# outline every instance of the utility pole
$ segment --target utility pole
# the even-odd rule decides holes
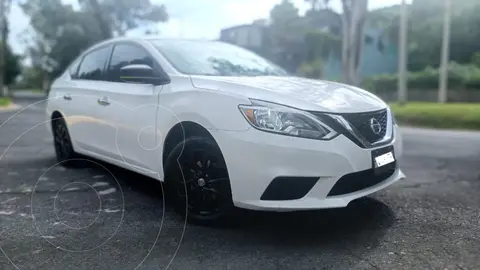
[[[444,0],[445,7],[444,8],[444,15],[443,36],[441,58],[441,65],[440,70],[439,85],[438,102],[443,103],[447,102],[448,77],[448,69],[449,55],[450,45],[451,11],[451,0]]]
[[[407,101],[407,30],[408,22],[407,7],[406,0],[402,0],[401,9],[400,25],[399,38],[399,51],[398,74],[398,100],[401,105],[405,105]]]

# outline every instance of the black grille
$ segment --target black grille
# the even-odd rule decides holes
[[[381,111],[362,113],[343,114],[343,116],[358,132],[364,139],[370,143],[374,143],[380,141],[385,137],[387,129],[388,115],[387,110],[383,110]],[[380,124],[380,128],[376,130],[377,134],[372,127],[372,120],[376,124]]]
[[[362,190],[367,188],[372,187],[384,181],[394,174],[396,167],[396,161],[390,164],[384,166],[380,172],[374,170],[376,169],[370,169],[366,170],[345,175],[338,180],[329,193],[328,196],[332,196],[343,195],[351,193]]]

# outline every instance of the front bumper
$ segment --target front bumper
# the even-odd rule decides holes
[[[332,189],[341,178],[356,172],[368,177],[368,170],[372,168],[372,150],[378,149],[388,146],[394,146],[396,161],[402,156],[401,134],[395,125],[393,140],[388,144],[377,148],[365,149],[361,148],[346,137],[341,135],[330,141],[312,140],[273,134],[257,130],[253,128],[243,132],[211,130],[211,133],[219,145],[224,156],[228,170],[231,184],[233,203],[238,207],[256,210],[287,211],[343,207],[347,206],[350,201],[368,195],[384,188],[405,177],[399,168],[395,167],[386,175],[386,179],[382,179],[365,188],[344,194],[337,191],[332,193]],[[300,177],[295,181],[310,181],[298,185],[308,189],[303,194],[297,192],[302,197],[293,197],[282,200],[272,200],[265,196],[266,191],[274,179]],[[288,190],[283,190],[285,194],[289,194]]]

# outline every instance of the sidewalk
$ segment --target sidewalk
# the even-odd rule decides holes
[[[5,112],[9,112],[18,110],[22,108],[23,107],[19,105],[14,103],[9,104],[8,106],[4,106],[0,107],[0,113]]]
[[[46,98],[47,98],[47,94],[42,92],[27,90],[15,90],[10,93],[12,94],[11,95],[12,103],[7,106],[1,106],[0,109],[0,113],[6,112],[10,112],[18,110],[19,110],[24,107],[21,105],[22,101],[26,101],[29,103],[32,101],[42,100]]]

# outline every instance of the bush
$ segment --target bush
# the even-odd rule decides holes
[[[369,91],[374,92],[381,92],[393,90],[397,89],[398,80],[398,76],[389,74],[387,75],[380,75],[368,78],[366,78],[363,82],[363,88]]]
[[[480,68],[480,52],[477,52],[473,54],[471,62],[476,66]]]
[[[461,65],[453,62],[449,64],[448,71],[448,89],[471,89],[480,90],[480,68],[474,65]],[[428,67],[422,71],[416,72],[409,72],[407,75],[407,89],[423,89],[427,90],[434,89],[438,89],[440,73],[439,69],[437,69],[430,67]],[[396,91],[397,88],[398,78],[397,74],[391,74],[387,75],[380,75],[368,78],[364,80],[363,87],[368,90],[374,92],[383,92]]]
[[[465,89],[480,89],[480,74],[476,74],[476,75],[471,76],[468,81],[465,82]]]
[[[4,97],[0,97],[0,107],[2,107],[7,106],[11,104],[11,100],[8,98]]]
[[[419,126],[437,128],[462,129],[471,129],[480,130],[480,104],[464,103],[453,103],[443,104],[437,103],[417,102],[409,103],[404,106],[401,106],[397,104],[391,104],[391,108],[397,120],[400,124],[405,124],[415,126]]]
[[[322,60],[318,59],[314,61],[310,63],[311,62],[303,62],[298,69],[297,72],[298,75],[308,78],[317,79],[322,77],[323,73],[323,65]]]

